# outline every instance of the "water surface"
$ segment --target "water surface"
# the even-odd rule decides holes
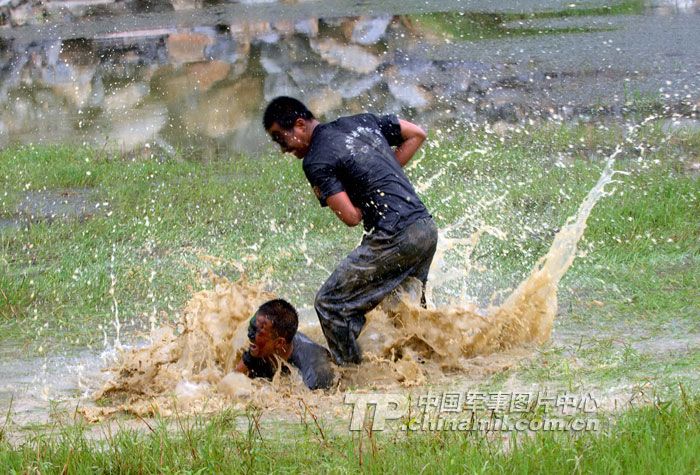
[[[193,158],[209,159],[267,152],[272,148],[260,125],[261,111],[268,100],[280,94],[301,97],[322,120],[363,111],[397,113],[429,127],[462,127],[465,123],[585,118],[598,113],[617,113],[634,99],[661,100],[674,112],[693,114],[700,98],[700,53],[699,2],[665,2],[648,9],[638,2],[624,2],[605,9],[604,2],[488,2],[484,1],[372,2],[226,2],[76,0],[35,6],[3,7],[5,28],[0,29],[0,146],[16,143],[75,143],[136,153],[171,155],[180,151]]]

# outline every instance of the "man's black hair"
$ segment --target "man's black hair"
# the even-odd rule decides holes
[[[283,337],[287,342],[291,342],[298,329],[298,315],[294,307],[289,303],[282,299],[274,299],[262,304],[257,311],[255,315],[264,315],[272,322],[274,330],[279,337]]]
[[[265,130],[269,130],[275,122],[284,130],[288,130],[292,128],[296,119],[301,118],[306,120],[310,120],[314,119],[314,115],[302,102],[294,98],[285,96],[280,96],[273,99],[267,106],[263,116],[263,125]]]

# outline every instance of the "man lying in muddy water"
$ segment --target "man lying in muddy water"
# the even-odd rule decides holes
[[[254,378],[260,377],[271,379],[279,369],[280,360],[286,361],[300,370],[304,384],[311,389],[327,389],[333,385],[334,374],[328,350],[317,344],[302,333],[297,331],[298,325],[298,314],[291,304],[281,299],[274,299],[261,305],[249,322],[248,335],[250,343],[249,349],[244,352],[241,360],[235,370]]]
[[[365,233],[360,245],[342,261],[316,294],[315,309],[332,354],[337,364],[360,363],[361,353],[357,339],[365,323],[365,315],[409,277],[416,277],[425,285],[437,242],[437,230],[432,218],[402,170],[425,140],[426,134],[419,126],[391,115],[379,116],[367,113],[341,118],[322,125],[301,101],[289,97],[277,97],[268,104],[263,117],[264,129],[285,153],[291,153],[301,160],[304,172],[322,206],[327,206],[349,227],[363,222]]]

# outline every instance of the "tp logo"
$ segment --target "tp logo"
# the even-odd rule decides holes
[[[398,394],[366,393],[345,393],[344,404],[353,405],[349,431],[360,431],[362,430],[367,413],[368,406],[374,406],[371,431],[384,431],[386,420],[397,420],[406,414],[408,409],[408,397]]]

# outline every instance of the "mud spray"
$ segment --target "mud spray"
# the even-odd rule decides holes
[[[85,417],[94,420],[119,411],[141,414],[214,411],[226,407],[253,403],[265,408],[289,406],[292,395],[299,395],[318,406],[324,401],[337,403],[344,388],[397,388],[437,382],[444,374],[469,372],[479,356],[499,353],[530,344],[542,344],[549,339],[557,309],[557,291],[559,282],[574,260],[589,214],[616,173],[611,169],[618,151],[608,158],[604,171],[577,211],[556,235],[548,252],[537,263],[527,278],[500,304],[482,308],[465,304],[425,309],[417,304],[418,286],[409,282],[402,293],[390,296],[367,316],[367,323],[359,339],[364,359],[362,365],[341,371],[335,391],[310,393],[295,370],[272,381],[251,380],[232,371],[246,346],[246,330],[248,321],[259,305],[274,296],[244,279],[234,282],[213,276],[214,289],[198,292],[186,306],[181,321],[176,327],[165,326],[152,330],[149,346],[122,351],[116,364],[108,369],[111,379],[96,395],[101,407],[83,407]],[[442,233],[435,261],[453,244]],[[324,342],[317,326],[300,329],[319,342]],[[451,278],[437,271],[430,278],[439,284]],[[478,239],[477,235],[467,240],[473,247]]]

